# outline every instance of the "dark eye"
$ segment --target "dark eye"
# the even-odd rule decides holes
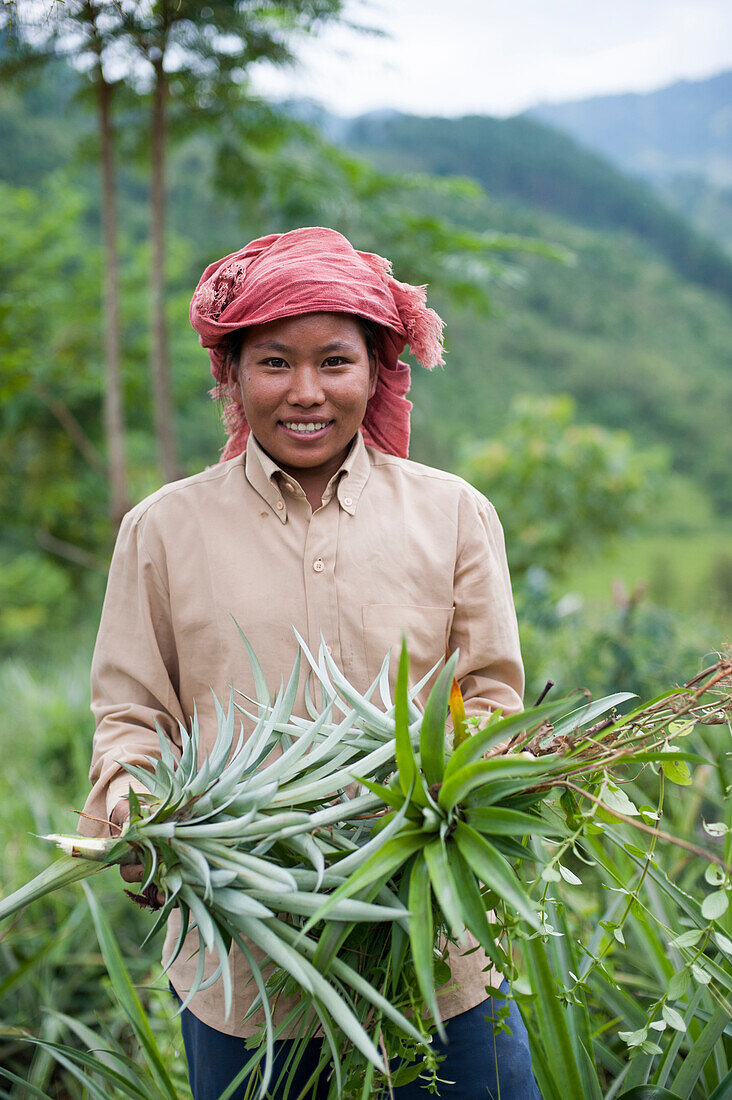
[[[342,365],[348,361],[342,356],[331,356],[324,360],[324,366],[334,367]]]
[[[263,363],[268,366],[272,367],[276,369],[287,368],[287,362],[281,358],[277,357],[271,357],[264,360]]]

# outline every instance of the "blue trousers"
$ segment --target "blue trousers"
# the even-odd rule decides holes
[[[439,1084],[439,1097],[451,1100],[541,1100],[532,1072],[527,1032],[515,1003],[509,1000],[508,1023],[511,1033],[506,1030],[493,1031],[492,1016],[504,1003],[508,986],[505,980],[499,991],[475,1007],[445,1022],[448,1042],[444,1043],[435,1035],[432,1046],[445,1057],[438,1067],[438,1076],[451,1084]],[[244,1040],[219,1032],[200,1021],[187,1008],[181,1015],[182,1032],[194,1100],[216,1100],[250,1058],[253,1051],[247,1051]],[[289,1097],[297,1097],[317,1066],[321,1051],[321,1040],[313,1040],[309,1044],[291,1083]],[[428,1100],[428,1093],[418,1080],[394,1090],[396,1100]],[[286,1062],[294,1040],[275,1041],[275,1062],[272,1088]],[[310,1089],[307,1095],[315,1100],[325,1100],[329,1083],[322,1074],[314,1090]],[[235,1091],[232,1100],[243,1100],[246,1090],[246,1082]],[[283,1091],[270,1091],[271,1100],[282,1100]]]

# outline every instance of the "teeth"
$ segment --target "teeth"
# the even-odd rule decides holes
[[[303,433],[312,432],[320,430],[326,426],[328,422],[311,422],[307,423],[295,422],[284,422],[286,427],[291,430],[297,431]]]

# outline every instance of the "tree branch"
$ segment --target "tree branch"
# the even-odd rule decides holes
[[[58,538],[46,530],[40,528],[35,530],[35,536],[38,543],[43,549],[66,560],[83,567],[106,575],[108,570],[105,562],[88,551]]]
[[[40,386],[37,391],[40,398],[68,435],[77,448],[92,468],[106,478],[107,470],[104,459],[84,430],[77,418],[61,398],[50,393],[46,387]]]

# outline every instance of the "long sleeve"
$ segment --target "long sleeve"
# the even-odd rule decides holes
[[[146,767],[145,756],[160,752],[155,723],[159,723],[176,751],[180,745],[178,722],[185,720],[176,689],[178,663],[163,561],[155,561],[144,543],[145,513],[135,508],[122,523],[112,559],[99,631],[93,656],[91,674],[91,706],[96,722],[90,776],[93,786],[81,818],[80,831],[91,835],[107,831],[98,819],[106,820],[119,799],[126,795],[129,787],[142,789],[120,765],[124,762]]]
[[[460,650],[457,677],[469,715],[486,714],[500,706],[505,715],[519,713],[523,707],[524,672],[502,527],[492,504],[476,492],[464,497],[459,514],[458,542],[454,580],[454,613],[449,642],[449,651]]]

